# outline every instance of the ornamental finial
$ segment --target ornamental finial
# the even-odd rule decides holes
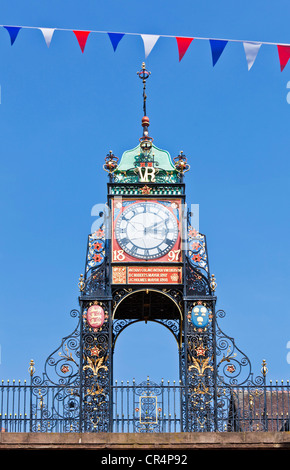
[[[142,119],[143,135],[139,140],[140,142],[140,147],[143,154],[146,158],[148,156],[151,150],[152,146],[153,139],[149,136],[148,129],[148,128],[150,124],[149,119],[146,115],[146,102],[147,98],[146,91],[146,81],[149,77],[151,73],[151,72],[147,71],[144,61],[142,64],[142,69],[136,74],[142,79],[143,83],[143,107],[144,115]]]
[[[116,170],[118,161],[118,157],[115,156],[111,150],[110,150],[105,159],[105,163],[103,166],[104,170],[108,172],[110,175]]]
[[[175,167],[178,172],[182,175],[186,172],[189,171],[190,167],[188,163],[187,164],[187,159],[185,155],[184,156],[183,151],[180,151],[180,154],[176,157],[173,158]]]
[[[266,365],[266,360],[263,360],[262,362],[262,366],[261,371],[264,377],[265,377],[268,372],[267,363]]]
[[[78,285],[80,291],[82,292],[84,290],[85,286],[85,282],[83,276],[83,274],[80,274]]]
[[[217,285],[215,277],[214,273],[213,275],[212,273],[211,278],[210,286],[213,292],[215,292]]]
[[[35,364],[33,359],[31,359],[28,370],[29,370],[30,376],[32,377],[35,372]]]
[[[143,83],[143,106],[144,116],[146,116],[146,102],[147,98],[146,91],[146,81],[149,77],[151,73],[152,72],[147,71],[144,61],[142,64],[142,68],[137,74],[142,81]]]

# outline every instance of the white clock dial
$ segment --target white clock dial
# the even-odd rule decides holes
[[[161,204],[153,202],[141,202],[132,205],[125,209],[117,221],[115,229],[116,238],[121,248],[128,254],[136,258],[145,259],[154,259],[162,257],[172,249],[176,242],[178,237],[178,226],[177,221],[171,211]]]

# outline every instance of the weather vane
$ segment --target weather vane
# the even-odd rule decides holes
[[[144,61],[142,64],[142,68],[137,74],[139,77],[143,82],[143,106],[144,116],[146,116],[146,98],[147,100],[146,91],[146,81],[149,77],[151,73],[152,72],[147,71]]]

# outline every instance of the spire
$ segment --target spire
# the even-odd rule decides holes
[[[142,68],[137,74],[142,81],[143,83],[143,106],[144,116],[146,116],[146,102],[147,98],[146,91],[146,81],[149,77],[151,73],[152,72],[147,71],[144,61],[142,64]]]
[[[144,155],[144,156],[148,156],[151,150],[152,146],[153,138],[149,137],[148,130],[149,125],[150,125],[149,121],[149,117],[146,114],[146,102],[147,98],[146,91],[146,81],[149,77],[151,73],[146,69],[144,61],[142,64],[142,68],[137,74],[142,81],[143,83],[143,109],[144,115],[142,119],[143,135],[139,140],[140,140],[140,147]]]
[[[187,159],[181,150],[179,155],[172,160],[168,151],[157,148],[153,143],[153,138],[149,136],[148,130],[150,123],[146,111],[146,102],[147,98],[146,91],[146,82],[151,73],[146,69],[144,61],[141,69],[137,74],[142,81],[143,85],[143,110],[144,114],[142,117],[141,123],[143,130],[143,136],[139,139],[139,143],[135,148],[125,151],[122,156],[120,161],[111,151],[107,154],[103,168],[109,173],[110,182],[124,183],[155,182],[161,184],[166,183],[178,183],[182,182],[184,174],[190,168],[187,162]]]

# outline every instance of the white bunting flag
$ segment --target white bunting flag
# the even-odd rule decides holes
[[[141,34],[142,40],[143,38],[145,53],[145,58],[147,58],[160,36],[155,35]]]
[[[47,45],[47,47],[49,47],[51,42],[52,37],[55,30],[54,28],[39,28],[42,32],[46,43]]]
[[[258,52],[261,45],[261,43],[245,42],[243,44],[246,56],[246,58],[248,65],[248,70],[250,70],[256,58]]]

